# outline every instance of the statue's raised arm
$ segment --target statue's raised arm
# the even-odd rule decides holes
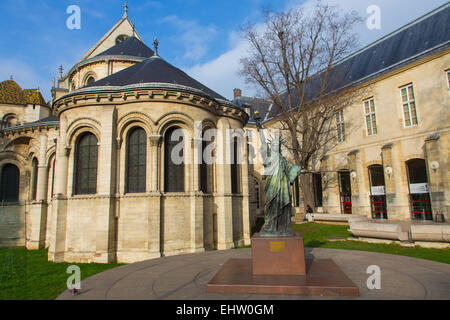
[[[263,128],[262,129],[261,119],[260,115],[258,111],[255,111],[255,115],[254,117],[259,134],[261,143],[260,152],[261,155],[263,159],[264,163],[267,163],[267,159],[269,151],[268,148]]]

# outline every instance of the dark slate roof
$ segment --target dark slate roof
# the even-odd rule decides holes
[[[365,47],[337,63],[334,69],[339,78],[334,87],[327,88],[329,92],[338,89],[337,84],[340,88],[370,80],[375,78],[439,51],[450,47],[450,4],[448,3],[397,30],[375,42]],[[315,88],[320,82],[320,73],[308,83],[306,90],[306,94],[307,98],[313,98],[316,92]]]
[[[96,56],[112,55],[116,56],[120,55],[129,56],[141,57],[146,58],[153,56],[154,52],[141,41],[133,36],[120,43],[112,47]]]
[[[448,4],[434,12],[414,21],[402,28],[392,33],[363,49],[341,62],[347,71],[346,78],[347,83],[354,82],[379,73],[385,69],[395,65],[450,42],[450,5]]]
[[[37,121],[33,122],[6,128],[0,130],[1,133],[28,128],[37,127],[49,125],[59,125],[60,121],[58,117],[54,115],[45,118],[43,118]]]
[[[174,85],[180,85],[196,89],[201,91],[213,98],[217,99],[226,100],[225,98],[189,76],[184,72],[170,64],[158,56],[154,56],[125,69],[88,85],[84,88],[104,87],[111,86],[116,87],[145,83],[156,83]]]
[[[52,122],[57,122],[61,121],[58,119],[60,118],[55,115],[51,115],[51,116],[44,118],[41,119],[37,121],[33,122],[33,124],[49,123]]]
[[[271,102],[268,100],[257,98],[242,96],[235,98],[232,102],[236,105],[242,109],[245,109],[245,106],[250,106],[249,123],[255,123],[254,116],[254,112],[257,111],[259,112],[260,116],[264,119],[269,109]]]

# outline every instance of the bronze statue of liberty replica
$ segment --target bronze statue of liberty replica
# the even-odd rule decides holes
[[[291,224],[292,208],[290,186],[300,173],[301,167],[297,165],[290,166],[282,154],[282,144],[280,141],[279,136],[275,136],[268,147],[261,123],[261,119],[257,110],[255,113],[255,120],[260,135],[261,145],[260,151],[264,162],[264,174],[265,222],[259,234],[260,237],[291,237],[295,235]]]
[[[342,271],[331,259],[308,259],[309,266],[307,270],[303,236],[299,233],[294,233],[291,224],[292,213],[290,185],[300,173],[301,167],[296,165],[289,166],[281,151],[282,143],[276,135],[268,145],[262,129],[260,115],[255,111],[255,118],[262,145],[261,154],[264,161],[265,203],[265,223],[260,232],[252,236],[251,245],[252,259],[229,259],[210,281],[207,286],[207,293],[289,294],[326,296],[330,295],[359,296],[359,289]]]

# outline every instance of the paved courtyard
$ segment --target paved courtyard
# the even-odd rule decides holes
[[[56,299],[77,300],[111,300],[122,299],[145,300],[223,300],[328,299],[450,299],[450,265],[426,260],[378,253],[355,251],[316,248],[312,249],[306,248],[307,257],[320,259],[331,258],[359,288],[360,297],[320,297],[276,295],[240,295],[206,294],[206,285],[228,259],[233,258],[251,258],[251,249],[241,249],[221,251],[213,251],[197,254],[182,255],[144,261],[120,267],[101,273],[86,279],[82,283],[82,292],[76,296],[72,296],[67,290]],[[381,289],[368,290],[366,282],[370,274],[365,273],[370,265],[378,265],[381,270]]]

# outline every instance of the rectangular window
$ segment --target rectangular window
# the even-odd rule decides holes
[[[416,108],[415,97],[413,87],[413,85],[411,84],[401,88],[401,93],[403,109],[404,120],[405,122],[405,127],[409,127],[417,125],[418,123]]]
[[[336,114],[336,118],[337,136],[337,141],[340,143],[345,141],[345,126],[344,121],[343,110],[339,110]]]
[[[449,91],[450,89],[450,70],[449,70],[447,72],[446,70],[447,79],[447,83]]]
[[[320,173],[318,174],[313,174],[313,183],[314,189],[315,203],[315,207],[322,207],[323,205],[323,200],[322,181],[322,177]]]
[[[366,122],[367,134],[369,136],[376,135],[377,133],[377,128],[375,110],[374,100],[375,99],[371,98],[369,99],[364,101],[365,121]]]

